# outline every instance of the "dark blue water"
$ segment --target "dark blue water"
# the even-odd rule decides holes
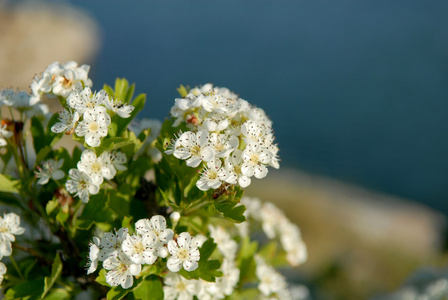
[[[448,213],[448,1],[348,1],[276,1],[250,0],[200,1],[192,0],[134,1],[112,0],[105,1],[73,0],[73,4],[88,11],[102,26],[102,49],[92,70],[95,87],[100,88],[103,82],[110,83],[119,75],[137,83],[137,91],[148,93],[148,104],[144,112],[144,117],[165,118],[177,94],[174,88],[181,84],[195,85],[209,82],[230,88],[252,103],[264,108],[273,120],[284,166],[293,166],[309,172],[320,174],[359,184],[365,187],[418,200]]]

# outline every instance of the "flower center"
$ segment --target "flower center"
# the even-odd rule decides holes
[[[128,266],[125,264],[121,263],[117,268],[119,273],[123,273],[127,271]]]
[[[82,179],[81,179],[78,184],[78,190],[81,189],[85,189],[87,185],[86,181]]]
[[[187,259],[189,256],[189,254],[187,250],[185,249],[181,249],[178,254],[178,258],[182,261]]]
[[[1,226],[0,229],[0,233],[9,232],[9,228],[6,226]]]
[[[98,162],[94,162],[91,167],[93,172],[96,173],[98,173],[101,169],[101,164]]]
[[[136,253],[140,253],[144,252],[145,248],[143,244],[141,242],[137,242],[134,246],[134,250]]]
[[[180,281],[178,283],[177,281],[176,288],[178,291],[184,291],[186,288],[186,286],[184,282]]]
[[[253,154],[250,159],[250,162],[254,165],[258,164],[259,160],[259,158],[257,154]]]
[[[88,127],[90,132],[93,132],[94,133],[98,131],[99,127],[97,123],[95,122],[91,123],[90,123]]]
[[[192,156],[200,156],[200,152],[201,148],[197,145],[192,147],[191,147],[190,151]]]

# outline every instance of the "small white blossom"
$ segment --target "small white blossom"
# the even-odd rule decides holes
[[[178,222],[181,216],[179,212],[175,211],[171,213],[170,216],[171,221],[175,223]]]
[[[4,213],[3,217],[4,218],[0,217],[0,260],[5,256],[11,255],[12,251],[11,242],[15,242],[15,235],[20,235],[24,233],[25,229],[26,228],[20,227],[20,217],[14,213],[10,213],[6,214]]]
[[[280,293],[287,289],[287,285],[284,277],[279,273],[271,266],[267,265],[261,257],[257,256],[255,257],[256,265],[256,274],[259,280],[258,288],[264,296],[269,296],[275,293]]]
[[[128,228],[124,227],[118,230],[115,234],[111,232],[104,233],[101,239],[101,245],[102,249],[99,255],[100,260],[102,261],[106,259],[111,256],[115,256],[115,257],[119,256],[122,252],[122,246],[123,242],[129,234],[128,233]]]
[[[89,195],[96,195],[99,191],[99,185],[95,184],[92,180],[90,176],[83,172],[76,169],[70,169],[69,173],[70,179],[66,183],[66,188],[69,193],[74,194],[80,198],[82,202],[87,203],[89,200]]]
[[[198,295],[200,289],[200,285],[199,281],[195,280],[188,280],[181,276],[175,273],[168,273],[164,280],[164,284],[163,288],[164,294],[164,300],[193,300],[194,296]]]
[[[13,134],[12,132],[7,130],[7,124],[6,124],[0,127],[0,147],[8,145],[7,144],[7,142],[5,138],[10,138]]]
[[[59,122],[55,123],[51,128],[51,131],[55,133],[59,133],[64,132],[67,134],[71,134],[74,130],[78,121],[79,121],[80,116],[78,112],[73,110],[69,108],[68,110],[66,109],[59,111]]]
[[[249,177],[254,176],[259,179],[263,178],[267,175],[268,171],[266,166],[271,160],[272,154],[268,150],[257,143],[252,143],[247,145],[242,154],[243,161],[244,161],[241,167],[241,170],[243,174]]]
[[[177,244],[175,240],[168,241],[168,250],[171,255],[168,259],[167,264],[168,269],[173,272],[177,272],[181,270],[182,266],[186,271],[192,271],[198,268],[198,262],[200,258],[200,253],[194,240],[188,232],[182,232],[177,239]]]
[[[106,259],[103,263],[103,268],[110,271],[106,273],[106,281],[109,285],[114,286],[121,285],[123,289],[130,288],[133,284],[133,276],[137,276],[141,271],[141,264],[134,264],[129,258],[124,255],[120,255],[118,256],[111,256]]]
[[[156,261],[157,257],[156,248],[157,243],[157,239],[156,235],[152,232],[148,232],[143,235],[127,235],[125,239],[122,244],[122,250],[130,259],[133,263],[138,264],[152,264]]]
[[[100,239],[97,237],[93,237],[93,242],[90,243],[89,255],[88,256],[89,261],[87,265],[88,267],[87,274],[89,274],[93,273],[97,269],[99,257],[100,249]]]
[[[116,99],[111,99],[108,97],[105,102],[105,104],[106,108],[112,111],[120,116],[120,117],[125,118],[129,118],[131,113],[135,108],[134,106],[123,103],[120,100]]]
[[[136,222],[135,227],[137,232],[141,235],[153,234],[157,237],[157,242],[154,246],[156,250],[157,255],[160,257],[167,257],[168,253],[167,249],[163,246],[173,239],[174,233],[172,229],[167,228],[166,221],[164,217],[159,215],[155,215],[150,220],[146,219],[142,219]]]
[[[224,227],[220,226],[215,227],[211,225],[209,227],[210,232],[210,236],[213,238],[215,243],[217,244],[217,248],[226,259],[233,260],[235,257],[238,247],[238,246],[235,240],[233,240],[228,232]]]
[[[99,157],[91,150],[87,149],[82,152],[81,159],[77,164],[77,168],[91,177],[92,181],[97,185],[102,185],[104,178],[111,179],[115,176],[116,172],[115,168],[111,162],[110,157],[110,153],[107,151],[103,152]]]
[[[58,161],[52,160],[54,159],[50,159],[48,160],[47,160],[42,163],[42,167],[37,167],[39,171],[35,173],[36,178],[40,178],[37,182],[37,184],[43,185],[47,184],[50,178],[54,179],[52,180],[57,180],[61,179],[65,176],[64,172],[59,169],[63,166],[64,159],[62,159]]]
[[[220,187],[222,183],[226,179],[227,173],[225,169],[221,167],[221,160],[216,159],[207,163],[207,164],[203,169],[200,179],[196,182],[196,186],[201,190],[205,191],[209,189],[216,189]]]
[[[92,92],[90,88],[86,88],[80,92],[76,90],[72,92],[68,98],[67,97],[67,102],[71,108],[73,108],[78,111],[80,115],[83,115],[86,111],[90,110],[101,111],[106,113],[106,107],[102,106],[107,102],[109,97],[105,91],[101,90],[97,92],[92,95]]]
[[[113,166],[119,171],[123,171],[127,170],[127,166],[124,165],[127,163],[127,159],[126,155],[123,152],[119,151],[115,151],[111,153],[110,154],[110,160]]]
[[[187,166],[193,167],[197,167],[203,161],[211,161],[214,157],[214,151],[212,147],[207,145],[209,141],[208,132],[204,131],[199,131],[198,133],[188,132],[183,133],[176,142],[174,146],[178,145],[178,147],[174,149],[173,155],[177,158],[181,159],[186,160]]]
[[[6,265],[5,267],[4,263],[0,262],[0,286],[3,281],[4,277],[5,273],[6,275],[7,270]]]
[[[75,131],[78,136],[85,136],[85,140],[86,144],[92,147],[98,147],[101,142],[101,138],[107,136],[108,128],[111,122],[110,116],[106,112],[100,111],[90,110],[86,110],[83,115],[83,119],[78,125]]]

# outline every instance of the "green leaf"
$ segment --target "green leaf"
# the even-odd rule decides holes
[[[181,87],[177,88],[177,90],[178,92],[182,98],[186,97],[188,93],[189,87],[188,90],[185,86],[181,85],[179,86]]]
[[[228,201],[224,202],[216,202],[214,205],[217,210],[222,213],[224,217],[234,222],[239,223],[246,221],[246,219],[244,215],[244,213],[246,209],[244,205],[240,205],[236,206],[237,202],[233,202]]]
[[[118,300],[123,298],[128,294],[130,290],[128,289],[124,289],[120,286],[116,286],[112,288],[111,288],[107,294],[107,300]]]
[[[143,281],[133,292],[134,295],[136,299],[140,299],[145,300],[147,299],[162,300],[164,296],[163,293],[163,289],[161,281],[158,276],[153,275],[149,275],[151,276],[146,277]]]
[[[47,157],[52,150],[52,147],[50,146],[44,146],[44,147],[40,149],[37,153],[35,164],[36,165],[37,165]]]
[[[114,220],[113,216],[114,212],[109,208],[109,204],[108,197],[104,195],[104,191],[101,191],[100,194],[91,196],[89,201],[86,205],[81,215],[78,219],[76,223],[76,227],[82,229],[88,229],[95,221],[100,223],[105,222],[111,222]]]
[[[100,146],[95,148],[94,149],[95,152],[97,156],[106,151],[109,151],[121,148],[128,145],[132,144],[132,143],[129,138],[115,137],[110,137],[112,138],[107,138],[103,139]]]
[[[249,237],[245,237],[242,242],[241,248],[237,260],[237,264],[240,270],[240,279],[239,283],[241,287],[245,282],[251,282],[255,274],[255,265],[254,256],[258,248],[258,243],[255,241],[251,241]]]
[[[98,277],[94,280],[98,283],[104,286],[110,287],[110,286],[106,281],[106,271],[105,269],[101,269],[101,272],[100,270]]]
[[[56,200],[52,200],[48,202],[46,206],[46,213],[51,217],[55,217],[57,210],[58,207],[60,206],[58,201]]]
[[[34,300],[40,299],[44,289],[44,278],[34,279],[36,280],[25,281],[10,288],[8,290],[5,295],[4,300]]]
[[[56,288],[58,289],[54,289],[42,300],[57,300],[70,299],[72,298],[69,292],[65,289],[61,288]]]
[[[19,183],[19,180],[12,179],[11,176],[0,174],[0,192],[13,193],[19,193],[18,187]]]
[[[44,290],[42,294],[43,299],[53,286],[56,281],[60,276],[61,275],[63,266],[60,257],[58,253],[57,253],[53,263],[52,265],[52,269],[50,277],[46,276],[44,280]]]
[[[38,118],[34,116],[31,120],[31,132],[33,137],[33,141],[35,152],[38,153],[46,144],[46,137],[44,129],[42,125],[42,123]]]

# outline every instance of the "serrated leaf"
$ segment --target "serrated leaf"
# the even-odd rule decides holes
[[[59,254],[57,253],[53,263],[52,265],[52,269],[50,277],[45,277],[44,282],[44,290],[41,297],[42,297],[43,299],[53,286],[56,281],[60,276],[62,272],[63,267]]]
[[[244,205],[240,205],[236,206],[237,202],[218,202],[214,204],[214,205],[217,210],[222,213],[224,217],[234,222],[239,223],[246,221],[246,217],[245,219],[244,213],[246,209]]]
[[[3,174],[0,174],[0,192],[13,193],[19,193],[18,187],[19,183],[19,180],[12,179],[11,177]]]

